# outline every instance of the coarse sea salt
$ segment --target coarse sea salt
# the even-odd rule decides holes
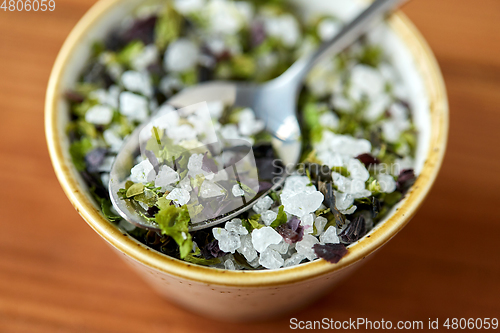
[[[250,136],[257,133],[261,131],[265,128],[265,124],[262,120],[256,119],[254,112],[250,108],[246,108],[241,111],[240,110],[238,127],[241,134],[246,136]]]
[[[135,165],[131,170],[131,174],[130,178],[133,182],[140,183],[145,183],[150,182],[154,180],[156,176],[153,165],[148,161],[150,160],[145,160]]]
[[[340,243],[340,241],[337,235],[337,230],[334,226],[330,226],[324,233],[320,235],[320,242],[324,244],[329,243],[335,244]]]
[[[132,68],[138,71],[143,71],[147,69],[150,65],[154,64],[159,57],[159,53],[157,48],[155,44],[150,44],[145,47],[142,52],[132,59],[131,64]]]
[[[158,174],[155,179],[155,186],[158,187],[164,187],[171,184],[178,182],[180,179],[180,177],[178,173],[167,165],[162,165],[159,170]]]
[[[252,208],[253,208],[254,211],[259,214],[269,209],[273,203],[274,202],[269,196],[265,196],[265,197],[259,199]]]
[[[281,255],[277,251],[269,247],[261,253],[259,259],[259,263],[264,267],[268,269],[277,269],[283,266],[284,262],[284,260]]]
[[[242,220],[238,218],[235,218],[230,221],[226,222],[225,227],[225,228],[227,231],[236,233],[239,235],[246,235],[248,234],[248,230],[242,225]]]
[[[121,79],[123,85],[127,90],[144,95],[149,97],[152,95],[153,91],[151,80],[148,74],[144,72],[140,72],[130,70],[123,73]]]
[[[241,245],[240,246],[237,250],[240,254],[242,254],[249,263],[256,259],[258,256],[257,252],[253,246],[252,241],[252,235],[250,234],[245,234],[247,235],[242,235],[240,238]]]
[[[252,243],[255,249],[261,254],[269,245],[274,244],[278,244],[284,238],[280,234],[270,227],[261,227],[263,228],[253,230],[251,236],[252,234]]]
[[[299,254],[311,261],[315,259],[316,258],[316,254],[314,252],[313,247],[315,244],[319,244],[319,242],[317,238],[311,235],[304,235],[303,239],[295,244],[295,248],[298,254]]]
[[[85,120],[89,123],[91,123],[97,125],[107,125],[111,122],[113,115],[113,110],[110,106],[102,105],[97,105],[92,107],[86,112],[85,116]]]
[[[290,267],[295,266],[301,263],[306,257],[303,255],[296,252],[291,255],[291,257],[285,260],[283,267]]]
[[[220,250],[227,252],[234,253],[241,246],[241,242],[240,237],[236,232],[230,232],[223,228],[216,227],[212,229],[213,236],[217,239]]]
[[[232,188],[232,192],[233,196],[238,197],[244,196],[245,194],[244,190],[243,190],[239,184],[234,184]]]
[[[263,221],[266,226],[270,226],[273,221],[276,220],[277,216],[277,213],[271,210],[268,210],[261,213],[261,217]]]
[[[145,121],[148,117],[148,101],[145,97],[129,92],[122,92],[120,95],[120,112],[128,118],[133,121],[137,121],[141,122]]]
[[[109,146],[111,152],[116,153],[120,150],[122,145],[124,141],[123,140],[116,132],[114,128],[109,128],[103,132],[103,137],[106,142]]]
[[[342,23],[336,20],[330,18],[326,18],[322,20],[318,24],[317,28],[317,32],[319,36],[322,41],[328,41],[332,39],[342,28]]]
[[[393,176],[388,174],[380,174],[376,177],[380,185],[381,189],[381,191],[387,193],[391,193],[395,191],[396,189],[396,181],[395,181]]]
[[[170,43],[166,51],[164,61],[165,69],[172,72],[184,72],[189,70],[195,67],[198,61],[199,57],[199,49],[193,42],[186,38],[180,38],[173,42]]]
[[[171,200],[179,206],[182,206],[188,203],[190,199],[190,193],[186,189],[180,188],[175,188],[165,197],[170,200]]]

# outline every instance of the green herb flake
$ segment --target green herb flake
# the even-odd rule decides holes
[[[164,50],[168,45],[170,43],[175,40],[180,36],[182,27],[183,19],[175,10],[171,2],[167,2],[155,25],[155,44],[160,50]]]
[[[85,137],[79,141],[76,141],[71,144],[69,150],[71,156],[74,164],[78,171],[82,171],[86,169],[85,157],[88,152],[92,149],[92,143],[90,139]]]
[[[126,196],[128,198],[130,198],[140,194],[144,193],[144,184],[140,183],[135,183],[127,189]]]
[[[285,224],[287,221],[287,216],[285,212],[284,211],[284,207],[282,204],[279,208],[278,214],[276,218],[271,224],[270,226],[274,228],[276,228],[283,224]]]
[[[193,245],[192,238],[189,232],[188,226],[190,221],[190,218],[187,206],[177,207],[174,205],[162,206],[156,215],[155,220],[158,224],[161,230],[162,234],[172,237],[179,246],[180,254],[180,258],[184,260],[192,250]]]

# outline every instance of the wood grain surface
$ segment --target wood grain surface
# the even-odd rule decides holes
[[[0,12],[0,224],[0,332],[277,332],[289,330],[289,317],[296,317],[300,320],[320,320],[325,317],[342,320],[361,317],[373,320],[425,320],[439,318],[442,323],[447,317],[469,318],[500,317],[500,274],[499,253],[500,220],[494,210],[499,207],[500,171],[500,0],[414,0],[403,9],[422,32],[436,54],[444,75],[449,95],[451,118],[449,144],[443,168],[433,189],[421,210],[409,225],[341,286],[310,307],[273,321],[247,324],[230,324],[199,317],[176,307],[156,294],[118,258],[75,212],[59,186],[50,163],[44,139],[43,120],[44,95],[50,71],[58,51],[70,30],[95,0],[56,0],[55,12]]]

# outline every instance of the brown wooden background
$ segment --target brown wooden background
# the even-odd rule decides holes
[[[241,324],[226,324],[199,317],[176,307],[157,295],[125,265],[83,221],[74,210],[60,188],[52,169],[45,144],[43,125],[43,101],[49,73],[58,51],[70,30],[95,0],[56,0],[55,12],[35,13],[0,12],[0,328],[0,332],[199,332],[251,331],[276,332],[288,330],[289,317],[263,323]],[[423,208],[408,226],[342,286],[309,308],[290,314],[302,320],[319,320],[324,317],[343,319],[365,317],[374,320],[425,320],[438,318],[442,321],[449,317],[500,317],[500,220],[496,211],[500,206],[500,148],[499,143],[500,119],[500,0],[414,0],[403,9],[427,38],[441,65],[448,89],[451,113],[451,129],[447,154],[440,176]]]

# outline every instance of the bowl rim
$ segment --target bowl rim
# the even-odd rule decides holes
[[[361,260],[378,249],[398,233],[412,218],[430,190],[436,178],[443,160],[447,142],[449,122],[447,94],[442,76],[435,57],[424,39],[416,28],[402,12],[396,12],[388,20],[388,24],[404,42],[414,57],[428,93],[430,105],[431,131],[430,146],[421,172],[406,198],[392,216],[361,240],[349,247],[348,253],[338,264],[332,264],[321,259],[288,268],[283,268],[276,270],[248,271],[230,271],[196,265],[164,255],[147,247],[121,231],[114,225],[106,220],[76,179],[77,172],[72,163],[66,158],[59,131],[59,119],[58,104],[61,79],[68,61],[91,25],[119,5],[121,0],[102,0],[94,4],[73,29],[62,46],[50,75],[45,102],[45,126],[46,138],[50,156],[56,175],[64,191],[74,207],[83,218],[101,237],[121,254],[148,267],[175,277],[205,284],[211,284],[229,287],[267,287],[294,283],[336,272]]]

